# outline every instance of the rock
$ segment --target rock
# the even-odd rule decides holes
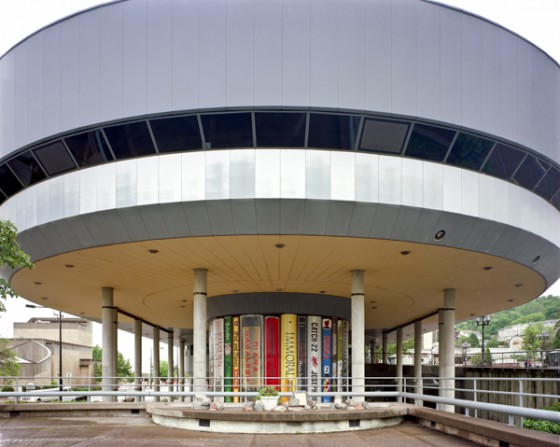
[[[338,410],[344,410],[348,408],[349,408],[347,404],[340,402],[335,402],[334,404],[334,408]]]
[[[364,409],[368,409],[369,407],[369,403],[366,401],[364,401],[360,404],[362,405]]]
[[[290,398],[288,404],[289,407],[297,407],[301,404],[300,403],[299,399],[295,398]]]
[[[203,402],[196,400],[193,403],[193,409],[198,410],[207,410],[209,409],[211,404],[208,400],[208,402]]]
[[[246,407],[242,410],[245,411],[254,411],[254,409],[251,405],[251,407]]]
[[[335,395],[334,397],[334,401],[335,405],[337,403],[343,403],[343,397],[340,395]]]
[[[356,410],[356,407],[352,406],[348,406],[347,409],[348,410]]]
[[[306,410],[311,410],[312,408],[313,407],[309,405],[305,405],[304,408]]]
[[[364,406],[360,403],[358,403],[353,407],[357,410],[363,410],[365,409]]]
[[[286,406],[282,405],[277,405],[279,406],[275,407],[273,411],[278,412],[285,412],[289,409]]]
[[[264,411],[264,407],[263,403],[259,400],[255,402],[254,409],[255,411],[260,412]]]
[[[195,397],[195,401],[204,402],[210,402],[210,398],[203,394],[196,394]]]
[[[304,408],[299,406],[297,407],[291,407],[287,409],[291,412],[299,412],[304,411]]]
[[[246,403],[245,401],[244,408],[253,408],[255,404],[255,402],[253,401],[247,401]]]
[[[216,403],[212,402],[209,407],[209,410],[212,411],[217,411],[218,409],[218,405]]]

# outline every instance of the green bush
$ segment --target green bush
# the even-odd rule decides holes
[[[13,387],[11,386],[3,386],[1,390],[1,392],[13,392],[15,391]]]
[[[536,420],[528,419],[524,421],[523,427],[525,428],[556,434],[560,434],[560,424],[548,421]],[[543,408],[544,410],[560,412],[560,401],[551,406]]]

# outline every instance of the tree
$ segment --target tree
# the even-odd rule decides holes
[[[164,378],[168,377],[169,369],[168,362],[165,360],[161,361],[160,362],[160,377]],[[178,376],[178,370],[177,366],[174,366],[173,370],[174,372],[174,377]]]
[[[523,349],[528,351],[528,358],[534,361],[535,359],[535,353],[541,349],[542,342],[539,338],[539,334],[541,333],[543,327],[541,323],[538,323],[531,325],[526,328],[522,338],[523,340]]]
[[[123,354],[119,351],[117,354],[117,377],[124,379],[128,382],[132,381],[134,376],[131,365],[129,360],[124,358]],[[94,377],[102,377],[102,349],[99,345],[95,345],[92,350],[92,357],[94,364]]]
[[[0,267],[7,267],[12,270],[20,268],[34,268],[29,256],[21,249],[17,239],[17,230],[14,224],[9,221],[0,220]],[[3,301],[9,296],[13,298],[16,294],[6,279],[0,278],[0,308],[0,312],[6,311]]]
[[[6,339],[0,339],[0,377],[13,377],[19,375],[20,367],[16,360],[16,356],[14,352],[9,348],[9,341]]]

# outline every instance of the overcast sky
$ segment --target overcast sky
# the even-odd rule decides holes
[[[560,0],[441,0],[440,2],[466,10],[487,18],[519,34],[541,48],[560,63]],[[33,32],[63,17],[92,6],[109,2],[96,0],[0,0],[0,56],[20,41]],[[12,322],[17,321],[24,321],[33,316],[52,316],[52,311],[25,309],[25,299],[12,299],[7,302],[8,312],[0,317],[0,336],[12,337]],[[546,294],[560,295],[560,280]],[[94,336],[96,342],[100,344],[100,330],[96,329]],[[119,343],[119,350],[124,350],[124,343]],[[144,358],[150,355],[145,353]]]

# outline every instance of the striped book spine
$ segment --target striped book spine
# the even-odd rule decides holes
[[[331,344],[332,348],[331,367],[331,378],[332,376],[331,385],[331,389],[336,392],[338,388],[337,387],[338,379],[337,381],[338,373],[338,359],[337,355],[338,351],[338,318],[333,316],[332,321],[332,331]]]
[[[332,350],[332,320],[325,317],[322,321],[322,378],[323,376],[322,389],[323,392],[329,392],[333,389],[331,388]],[[323,397],[322,402],[331,402],[331,397]]]
[[[235,315],[232,319],[232,358],[233,392],[240,392],[240,317]],[[233,399],[234,402],[239,402],[239,397],[235,396]]]
[[[297,342],[298,346],[297,355],[297,363],[298,389],[302,390],[306,389],[307,379],[306,381],[307,371],[307,360],[307,320],[306,316],[297,316]]]
[[[224,373],[225,387],[224,391],[228,392],[232,391],[232,328],[232,316],[224,317]],[[225,402],[232,402],[232,396],[225,396]]]
[[[258,390],[262,383],[263,367],[263,319],[262,315],[243,315],[241,318],[241,367],[246,391],[251,391]]]
[[[296,390],[297,374],[297,316],[294,314],[282,314],[281,318],[281,374],[282,392],[292,392]],[[283,401],[288,400],[285,397]]]
[[[342,350],[341,355],[342,361],[340,374],[342,378],[343,389],[346,389],[348,384],[349,366],[349,322],[344,319],[342,327]]]
[[[224,363],[224,318],[219,318],[212,321],[213,330],[212,333],[213,357],[213,374],[211,377],[213,381],[213,391],[218,392],[223,391]],[[223,401],[223,397],[216,397],[214,401],[219,402]]]
[[[268,316],[264,318],[265,330],[265,386],[272,386],[279,390],[280,362],[280,352],[279,341],[280,321],[278,317]]]
[[[321,357],[321,317],[317,316],[307,316],[307,368],[308,388],[308,392],[320,392],[320,385],[319,380],[321,365],[320,367]]]

